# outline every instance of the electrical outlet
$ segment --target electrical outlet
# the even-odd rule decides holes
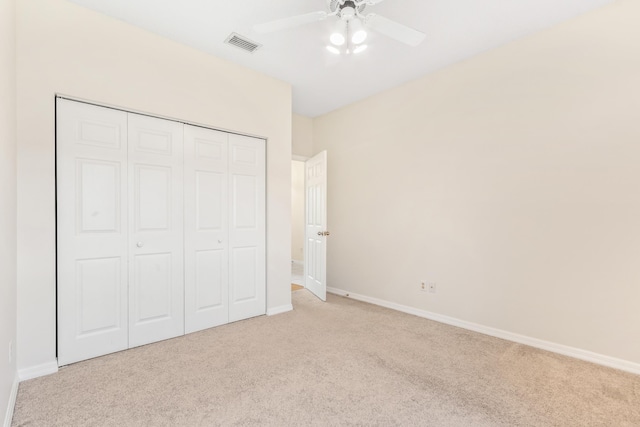
[[[13,341],[10,341],[9,344],[9,363],[12,363],[13,359]]]
[[[430,293],[434,293],[434,295],[437,291],[437,287],[435,282],[430,282],[428,285],[428,292]]]

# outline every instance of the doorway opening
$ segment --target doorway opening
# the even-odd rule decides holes
[[[295,279],[299,279],[300,265],[300,260],[302,260],[303,279],[296,285],[303,286],[321,300],[326,301],[326,261],[327,237],[331,234],[327,229],[327,152],[323,151],[302,163],[297,159],[293,159],[292,168],[292,187],[292,211],[292,280],[295,266]]]
[[[305,285],[304,280],[304,257],[305,235],[305,162],[301,160],[292,160],[292,172],[291,207],[292,211],[291,232],[291,286],[293,291],[304,289]]]

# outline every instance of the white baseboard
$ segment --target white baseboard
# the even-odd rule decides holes
[[[3,427],[11,427],[14,410],[18,391],[19,383],[18,375],[16,372],[14,378],[5,416]]]
[[[285,305],[268,309],[266,314],[269,316],[280,314],[294,310],[292,304],[287,304],[289,305]]]
[[[39,377],[44,376],[58,372],[58,367],[57,360],[56,360],[42,364],[18,370],[19,381],[24,381],[35,378]]]
[[[403,305],[335,288],[327,287],[327,292],[384,307],[431,320],[499,338],[586,361],[605,366],[640,375],[640,364],[633,362],[604,355],[581,349],[522,335],[443,315]]]

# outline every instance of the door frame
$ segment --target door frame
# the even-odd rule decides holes
[[[237,131],[163,115],[96,101],[56,92],[53,97],[54,148],[53,146],[54,180],[53,184],[54,202],[53,216],[54,220],[54,275],[53,279],[54,287],[53,299],[55,320],[54,331],[55,369],[50,372],[56,372],[58,368],[62,366],[59,361],[59,308],[58,295],[59,291],[58,252],[59,227],[58,208],[58,157],[57,148],[58,144],[57,129],[58,117],[57,100],[61,99],[124,112],[175,122],[196,127],[264,140],[265,146],[265,201],[264,210],[265,226],[268,230],[268,202],[269,196],[266,184],[268,177],[268,166],[267,159],[268,154],[269,138],[261,135]],[[265,298],[264,315],[270,315],[268,305],[269,291],[268,293],[269,282],[266,267],[265,270]],[[265,228],[265,265],[268,265],[268,253],[269,237]],[[41,375],[37,375],[29,378],[34,378]]]
[[[306,282],[306,244],[303,244],[303,249],[302,247],[303,253],[302,261],[303,273],[303,281],[302,285],[304,289],[307,289]],[[305,156],[293,154],[291,160],[294,161],[298,161],[304,163],[312,157],[308,156]],[[304,204],[305,210],[303,214],[303,219],[306,218],[306,173],[303,181],[304,191]],[[291,185],[291,192],[293,188]],[[290,261],[293,263],[293,260]],[[304,231],[303,234],[304,237]]]
[[[307,290],[306,281],[306,255],[307,257],[306,250],[306,245],[303,244],[302,250],[303,250],[302,264],[303,270],[303,281],[302,286]],[[296,161],[302,162],[303,164],[312,157],[297,155],[293,154],[291,160]],[[303,214],[303,219],[306,218],[306,173],[303,181],[304,191],[304,199],[303,203],[304,203],[305,210]],[[293,188],[291,185],[291,191]],[[293,260],[290,262],[293,263]],[[303,234],[304,237],[304,231]]]

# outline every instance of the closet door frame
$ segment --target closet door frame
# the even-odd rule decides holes
[[[226,215],[227,227],[226,238],[220,239],[226,253],[226,294],[223,298],[227,308],[226,323],[266,314],[266,139],[189,123],[184,121],[125,109],[66,96],[56,95],[56,124],[59,119],[59,104],[67,103],[107,110],[117,115],[133,115],[172,122],[186,127],[192,127],[228,135],[229,140],[227,147],[227,204]],[[61,248],[61,224],[69,220],[59,208],[69,198],[62,193],[75,193],[75,189],[61,188],[61,177],[66,167],[58,152],[60,133],[58,128],[56,134],[56,248],[56,262],[58,273],[56,278],[57,318],[58,365],[60,366],[180,335],[223,324],[219,318],[210,326],[202,325],[185,330],[188,303],[186,299],[186,279],[195,272],[187,272],[188,256],[186,252],[187,239],[186,230],[189,221],[186,214],[186,198],[181,208],[183,242],[180,248],[182,262],[183,300],[180,314],[182,321],[178,331],[173,330],[166,336],[158,336],[147,341],[143,339],[131,340],[131,326],[133,319],[131,272],[132,259],[139,243],[146,244],[132,233],[136,217],[129,205],[133,199],[131,182],[136,172],[128,153],[125,157],[120,181],[122,196],[122,206],[120,224],[124,232],[119,273],[122,277],[119,298],[119,338],[111,339],[110,347],[97,350],[81,351],[78,356],[66,357],[62,354],[66,339],[61,332],[61,324],[66,316],[72,315],[68,302],[64,303],[60,281],[70,278],[69,271],[59,264],[65,259],[65,248]],[[257,176],[255,183],[255,211],[257,218],[254,227],[248,227],[246,223],[236,227],[238,216],[237,204],[232,207],[233,173],[239,176]],[[237,254],[250,247],[256,247],[249,281],[239,279],[243,274],[237,263]],[[246,154],[249,146],[262,147],[255,153],[258,163],[246,162],[247,158],[237,157],[237,147]],[[125,151],[129,150],[129,131],[126,125],[121,139]],[[188,162],[185,157],[182,161],[184,168],[180,173],[185,174]],[[188,177],[182,174],[184,190]],[[240,143],[232,151],[232,140]],[[186,147],[183,156],[187,155]]]

